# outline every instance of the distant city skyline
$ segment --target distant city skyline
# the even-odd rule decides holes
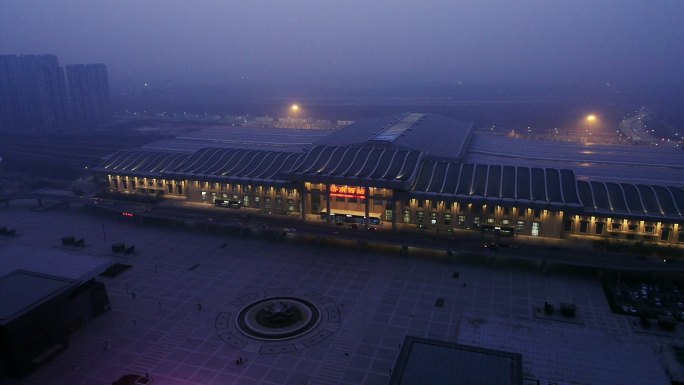
[[[66,129],[68,124],[68,103],[64,70],[58,63],[58,58],[54,55],[0,55],[0,131],[5,132],[33,131],[38,132],[53,132]]]
[[[99,2],[78,0],[34,1],[4,2],[0,20],[0,54],[54,53],[66,63],[107,62],[112,85],[118,89],[145,84],[266,84],[376,87],[388,84],[421,84],[433,82],[527,84],[668,84],[684,82],[680,65],[684,60],[684,28],[680,23],[684,2],[672,1],[604,0],[500,2],[496,1],[454,1],[414,2],[356,1],[331,3],[314,1],[278,2],[274,1],[244,2],[206,1],[197,4],[175,0]]]
[[[111,117],[110,94],[106,66],[102,64],[71,65],[67,66],[66,77],[64,68],[59,65],[59,58],[55,55],[37,54],[39,55],[0,55],[0,132],[58,132],[74,127],[84,128],[109,121]]]

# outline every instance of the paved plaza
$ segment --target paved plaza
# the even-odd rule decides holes
[[[251,235],[208,233],[193,228],[155,225],[93,213],[78,207],[39,212],[30,210],[34,202],[16,201],[8,208],[0,208],[0,224],[15,227],[20,237],[0,239],[0,253],[11,244],[110,258],[133,267],[115,278],[101,278],[108,290],[113,309],[72,334],[68,349],[21,382],[5,381],[9,384],[110,384],[124,374],[149,375],[155,384],[387,384],[404,337],[409,335],[522,353],[524,377],[540,384],[668,384],[667,374],[682,370],[671,359],[669,350],[675,339],[634,333],[629,317],[612,314],[595,273],[549,267],[546,274],[533,263],[466,259],[447,260],[442,254],[411,250],[408,257],[399,257],[398,248],[359,249],[355,244],[337,240],[319,246],[295,233],[280,242]],[[245,299],[270,293],[297,293],[329,310],[324,321],[314,332],[278,352],[259,342],[229,330],[232,315]],[[540,317],[535,310],[546,301],[577,303],[579,321],[572,323]],[[85,248],[65,250],[59,239],[66,234],[86,239]],[[135,245],[136,254],[120,257],[110,250],[115,241]]]

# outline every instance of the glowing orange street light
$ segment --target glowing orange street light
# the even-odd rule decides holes
[[[299,105],[295,104],[293,104],[290,109],[294,113],[298,112],[300,108]]]
[[[596,115],[591,114],[586,117],[586,120],[589,122],[593,122],[597,120],[597,119]]]

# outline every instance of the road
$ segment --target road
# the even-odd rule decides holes
[[[342,241],[353,241],[358,247],[379,246],[390,246],[410,253],[413,248],[441,251],[449,258],[458,258],[462,256],[476,256],[484,258],[506,258],[536,262],[543,264],[553,264],[622,270],[665,271],[684,271],[684,262],[664,263],[661,259],[639,257],[633,254],[596,251],[589,248],[587,242],[580,243],[573,239],[545,239],[528,236],[519,236],[512,238],[501,238],[500,244],[507,246],[494,249],[483,248],[483,242],[496,242],[493,235],[485,235],[469,230],[457,230],[453,232],[407,231],[393,232],[386,228],[377,228],[373,231],[364,229],[350,229],[349,225],[341,226],[319,222],[304,222],[297,216],[258,214],[241,209],[229,209],[195,205],[191,207],[167,206],[149,206],[119,202],[112,204],[98,204],[88,201],[85,205],[98,210],[119,215],[123,212],[133,213],[129,220],[170,222],[213,230],[224,230],[245,236],[250,235],[276,239],[287,237],[305,240],[314,239],[318,244]]]

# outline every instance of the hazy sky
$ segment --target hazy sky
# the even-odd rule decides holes
[[[294,1],[224,0],[115,0],[0,0],[0,54],[55,53],[63,64],[101,62],[108,65],[111,85],[121,87],[147,81],[153,83],[222,83],[235,82],[294,84],[361,84],[368,81],[406,83],[432,81],[448,81],[514,83],[529,82],[542,83],[565,82],[599,83],[684,82],[684,0],[564,0],[508,1],[498,0],[448,1],[298,0]]]

